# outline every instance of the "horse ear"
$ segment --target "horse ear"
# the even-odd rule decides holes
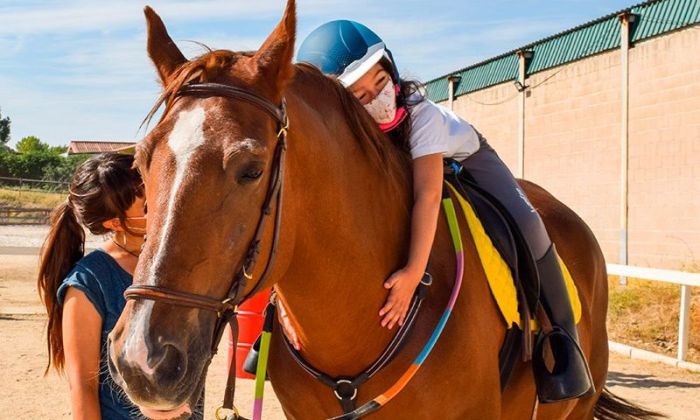
[[[275,29],[268,37],[255,55],[256,64],[260,73],[264,80],[272,81],[274,90],[281,93],[293,74],[293,68],[292,61],[296,32],[296,11],[295,0],[288,0],[284,15],[281,21]]]
[[[164,24],[160,17],[150,6],[145,6],[144,11],[147,23],[147,51],[159,74],[162,84],[166,85],[169,78],[183,63],[187,62],[187,60],[168,34]]]

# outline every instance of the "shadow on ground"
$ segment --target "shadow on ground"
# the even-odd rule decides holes
[[[608,371],[607,387],[620,386],[634,388],[700,388],[700,384],[696,383],[679,381],[670,381],[658,379],[652,375],[623,373],[612,371]]]

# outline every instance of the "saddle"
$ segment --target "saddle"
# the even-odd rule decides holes
[[[481,260],[488,279],[490,288],[507,326],[507,333],[499,353],[499,361],[501,389],[505,388],[515,365],[520,357],[524,361],[531,361],[533,345],[533,333],[539,326],[532,314],[542,314],[537,310],[540,291],[540,282],[535,259],[522,233],[508,211],[497,198],[479,186],[459,162],[449,159],[444,160],[444,176],[452,193],[457,195],[466,217]],[[580,304],[575,287],[566,267],[560,259],[561,265],[566,277],[574,311],[580,319]],[[545,324],[549,320],[539,320]]]
[[[507,331],[499,353],[499,363],[501,390],[505,389],[518,359],[528,361],[532,359],[533,332],[540,327],[531,314],[541,315],[541,311],[537,311],[540,288],[539,276],[535,260],[524,237],[509,212],[493,195],[481,188],[463,167],[458,162],[445,159],[444,176],[448,190],[459,204],[464,213],[488,280],[490,289],[507,326]],[[360,384],[366,381],[371,376],[364,372],[351,380],[343,377],[336,381],[310,365],[284,340],[288,350],[297,363],[314,377],[333,389],[345,413],[351,412],[354,408],[354,397]],[[373,364],[372,374],[386,364],[402,347],[402,340],[396,337],[405,337],[405,332],[397,335],[380,359],[381,363]],[[560,259],[576,320],[580,319],[581,310],[576,289],[565,265]],[[259,336],[244,363],[244,371],[254,374],[261,342]],[[426,288],[422,283],[417,291],[418,303],[426,296]],[[408,332],[410,322],[403,326]],[[542,319],[541,323],[546,325],[548,319]]]

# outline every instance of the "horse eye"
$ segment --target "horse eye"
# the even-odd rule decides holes
[[[255,181],[261,177],[263,172],[261,169],[255,168],[251,168],[242,173],[240,177],[240,181],[244,183],[249,182]]]
[[[245,176],[246,178],[255,179],[259,178],[262,174],[262,170],[254,170],[245,174]]]

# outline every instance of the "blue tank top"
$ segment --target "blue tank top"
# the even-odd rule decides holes
[[[128,419],[140,414],[137,407],[126,398],[123,391],[112,381],[107,368],[107,361],[106,340],[125,306],[124,290],[132,284],[132,276],[118,265],[116,261],[103,250],[97,249],[80,259],[58,288],[57,293],[58,303],[62,305],[68,288],[73,287],[83,292],[102,318],[102,327],[100,345],[99,397],[102,419]]]

